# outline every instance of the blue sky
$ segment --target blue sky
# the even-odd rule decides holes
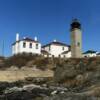
[[[82,25],[83,37],[83,51],[85,51],[89,49],[100,51],[100,6],[100,0],[0,0],[0,56],[2,53],[2,45],[4,40],[4,52],[5,56],[10,56],[11,54],[11,45],[15,40],[15,36],[17,32],[20,33],[20,37],[28,36],[29,37],[34,38],[34,36],[37,36],[39,40],[42,44],[45,44],[55,39],[59,41],[64,42],[67,44],[70,44],[70,30],[69,32],[71,20],[74,18],[78,18],[80,21]]]

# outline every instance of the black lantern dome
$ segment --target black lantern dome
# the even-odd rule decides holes
[[[71,25],[71,30],[72,30],[76,28],[81,29],[81,25],[79,21],[77,19],[73,19]]]

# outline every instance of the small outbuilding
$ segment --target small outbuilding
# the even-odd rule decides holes
[[[98,54],[97,52],[97,56],[100,56],[100,51]]]
[[[61,54],[61,58],[70,58],[71,56],[71,51],[69,50],[70,51],[65,51]]]
[[[83,57],[96,57],[97,55],[97,51],[89,50],[83,53]]]
[[[52,57],[52,55],[45,50],[41,50],[41,55],[45,57]]]

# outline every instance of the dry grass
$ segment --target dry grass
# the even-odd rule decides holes
[[[53,71],[47,70],[46,71],[36,70],[34,71],[30,69],[31,70],[20,70],[12,71],[10,70],[0,71],[0,82],[6,82],[4,81],[8,82],[12,82],[20,80],[25,80],[25,78],[30,77],[53,77]]]

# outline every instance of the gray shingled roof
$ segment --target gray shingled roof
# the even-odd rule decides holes
[[[89,50],[85,52],[82,54],[87,54],[92,53],[90,54],[95,53],[98,51]]]
[[[50,53],[45,50],[41,50],[41,53],[44,54],[50,55]]]
[[[35,42],[38,43],[38,41],[36,41],[30,38],[26,37],[26,38],[20,40],[13,43],[12,45],[14,45],[18,42],[23,41]]]
[[[50,43],[43,46],[42,47],[42,48],[52,45],[57,45],[70,47],[71,46],[61,42],[50,42]]]
[[[100,55],[100,53],[97,53],[97,55]]]
[[[66,51],[65,51],[61,54],[66,54],[70,52],[70,50]]]

